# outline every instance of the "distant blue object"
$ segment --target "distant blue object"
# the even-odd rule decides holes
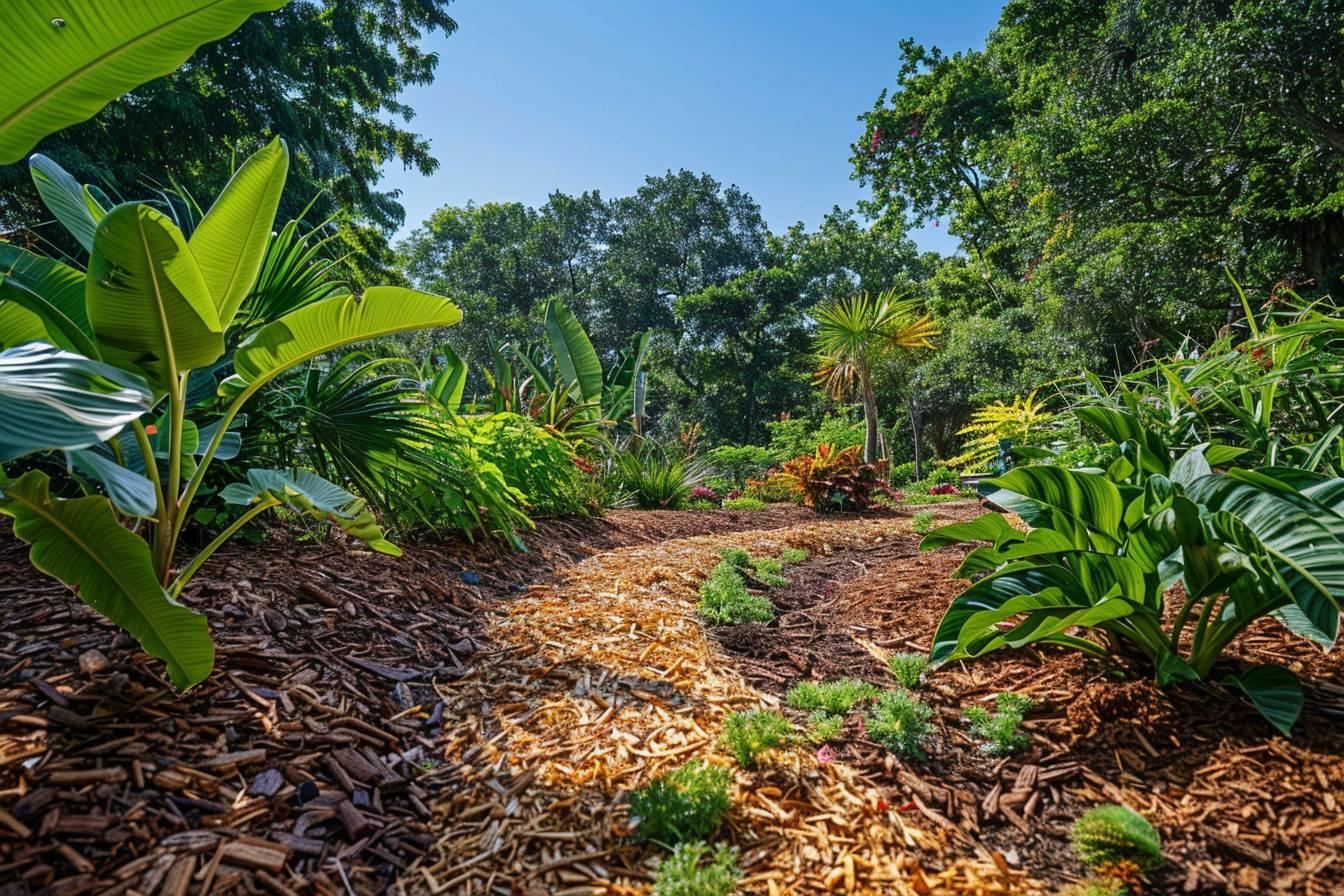
[[[468,570],[460,572],[460,577],[463,582],[470,585],[476,585],[480,584],[481,580],[480,576],[476,573]]]

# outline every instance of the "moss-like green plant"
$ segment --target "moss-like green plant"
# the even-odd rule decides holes
[[[726,896],[732,892],[741,875],[737,865],[737,852],[721,843],[712,852],[704,842],[679,844],[659,865],[655,873],[652,896]],[[709,856],[709,862],[704,862],[705,856]]]
[[[745,549],[729,547],[722,550],[720,556],[722,561],[738,568],[746,568],[750,565],[751,557]]]
[[[679,768],[656,779],[643,788],[632,793],[630,799],[630,812],[638,821],[638,831],[642,838],[668,846],[707,838],[718,828],[730,805],[729,792],[732,777],[727,770],[700,760],[692,760]]]
[[[799,564],[805,562],[809,557],[809,553],[805,549],[790,547],[784,547],[780,553],[780,560],[786,564]]]
[[[1006,691],[996,696],[996,713],[991,713],[982,706],[972,706],[964,708],[964,714],[975,734],[986,741],[981,749],[989,755],[1000,756],[1012,754],[1026,747],[1030,742],[1029,736],[1019,730],[1025,714],[1032,707],[1032,700],[1026,696]]]
[[[780,587],[788,584],[788,580],[781,575],[783,566],[781,561],[773,558],[763,557],[754,557],[749,561],[754,577],[761,582],[772,587]]]
[[[1072,830],[1072,845],[1079,858],[1092,869],[1100,869],[1131,861],[1143,871],[1152,871],[1162,864],[1161,839],[1154,827],[1140,814],[1125,806],[1110,804],[1092,808],[1077,819]]]
[[[718,564],[701,586],[699,610],[700,615],[709,622],[716,624],[738,624],[746,622],[767,622],[774,618],[773,607],[767,599],[748,593],[745,581],[737,565],[726,559]]]
[[[932,709],[905,690],[882,693],[866,717],[867,737],[895,753],[906,757],[920,759],[925,758],[924,745],[928,739],[932,729],[930,722]]]
[[[769,750],[776,749],[787,743],[792,733],[792,724],[781,713],[770,711],[734,712],[726,718],[721,743],[732,753],[739,764],[745,768],[754,768],[758,758]]]
[[[934,519],[933,513],[928,511],[922,511],[913,515],[911,523],[912,529],[915,533],[923,535],[931,531]]]
[[[923,683],[923,677],[929,662],[927,656],[921,653],[901,653],[891,656],[888,662],[888,668],[891,674],[902,687],[911,690],[921,687]]]
[[[814,744],[820,744],[834,739],[840,735],[844,726],[844,720],[842,716],[820,711],[812,713],[809,717],[809,728],[806,734],[807,739]]]
[[[845,715],[858,703],[876,696],[880,691],[871,684],[858,679],[844,678],[822,683],[814,682],[801,682],[789,691],[786,700],[790,707],[807,712],[819,711],[834,715]]]
[[[744,496],[736,498],[729,498],[724,501],[722,505],[723,509],[734,511],[748,511],[752,512],[765,510],[767,506],[765,502],[757,498]]]

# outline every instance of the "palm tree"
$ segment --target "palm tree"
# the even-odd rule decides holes
[[[832,399],[841,400],[858,393],[864,409],[866,429],[864,452],[865,462],[877,460],[879,421],[872,375],[877,363],[885,355],[896,353],[910,355],[921,349],[932,348],[939,331],[932,319],[921,311],[916,300],[902,297],[894,290],[888,290],[873,298],[868,293],[838,299],[821,305],[814,313],[817,324],[815,343],[821,366],[817,376]]]

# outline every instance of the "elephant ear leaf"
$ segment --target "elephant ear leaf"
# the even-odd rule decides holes
[[[367,509],[365,502],[333,483],[307,470],[249,469],[247,482],[230,484],[220,491],[220,497],[228,503],[251,506],[259,501],[267,501],[277,506],[283,505],[293,511],[321,521],[333,523],[374,550],[392,556],[401,556],[400,549],[386,540],[372,513]]]
[[[231,179],[193,233],[189,245],[215,302],[221,327],[227,329],[257,279],[265,258],[288,169],[288,153],[284,141],[277,137],[247,160]]]
[[[161,392],[174,388],[179,374],[210,365],[225,352],[217,308],[196,261],[178,228],[164,215],[144,204],[125,204],[112,210],[97,227],[86,285],[87,311],[105,362],[141,374]]]
[[[90,357],[98,357],[98,352],[90,338],[91,330],[85,310],[86,274],[53,258],[37,255],[11,244],[0,243],[0,299],[21,307],[40,319],[52,343]],[[17,344],[0,331],[0,341]]]
[[[40,343],[32,343],[0,352],[0,461],[8,461],[33,451],[84,448],[109,439],[151,408],[150,389],[138,378],[91,359]]]
[[[152,482],[142,474],[119,464],[108,454],[96,448],[70,452],[69,457],[74,466],[86,475],[102,484],[108,497],[117,509],[127,515],[148,518],[154,517],[157,510],[156,495]]]
[[[1291,729],[1300,715],[1304,702],[1301,686],[1296,676],[1284,668],[1271,665],[1264,665],[1251,668],[1242,674],[1225,677],[1225,683],[1242,691],[1266,720],[1285,736],[1290,734]]]
[[[86,120],[124,92],[176,69],[201,45],[228,35],[253,13],[278,9],[288,0],[158,0],[152,3],[110,3],[105,0],[64,0],[60,4],[34,3],[5,4],[5,52],[0,59],[0,141],[0,165],[18,161],[42,138],[65,127]]]
[[[131,634],[149,654],[165,661],[172,684],[183,690],[203,680],[213,668],[214,648],[208,631],[206,618],[171,599],[154,574],[148,543],[120,525],[107,498],[96,496],[67,500],[51,498],[47,474],[34,470],[0,488],[0,512],[13,518],[15,536],[31,545],[30,559],[34,567],[71,587],[83,601]]]

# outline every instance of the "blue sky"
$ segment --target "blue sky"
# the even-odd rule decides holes
[[[441,168],[430,178],[392,164],[381,187],[401,189],[408,220],[403,235],[443,204],[514,200],[537,206],[555,189],[573,193],[596,188],[609,197],[631,193],[647,175],[685,167],[740,186],[758,200],[773,231],[801,221],[813,228],[833,205],[852,207],[863,191],[849,176],[848,148],[860,131],[855,117],[872,106],[879,91],[895,80],[899,40],[909,35],[948,51],[981,46],[1003,4],[986,0],[798,2],[794,0],[582,0],[570,3],[536,0],[458,0],[449,8],[460,28],[451,38],[435,33],[428,42],[441,56],[434,85],[406,90],[405,99],[418,112],[411,127],[429,138]],[[921,247],[951,252],[955,245],[940,228],[914,234]]]

